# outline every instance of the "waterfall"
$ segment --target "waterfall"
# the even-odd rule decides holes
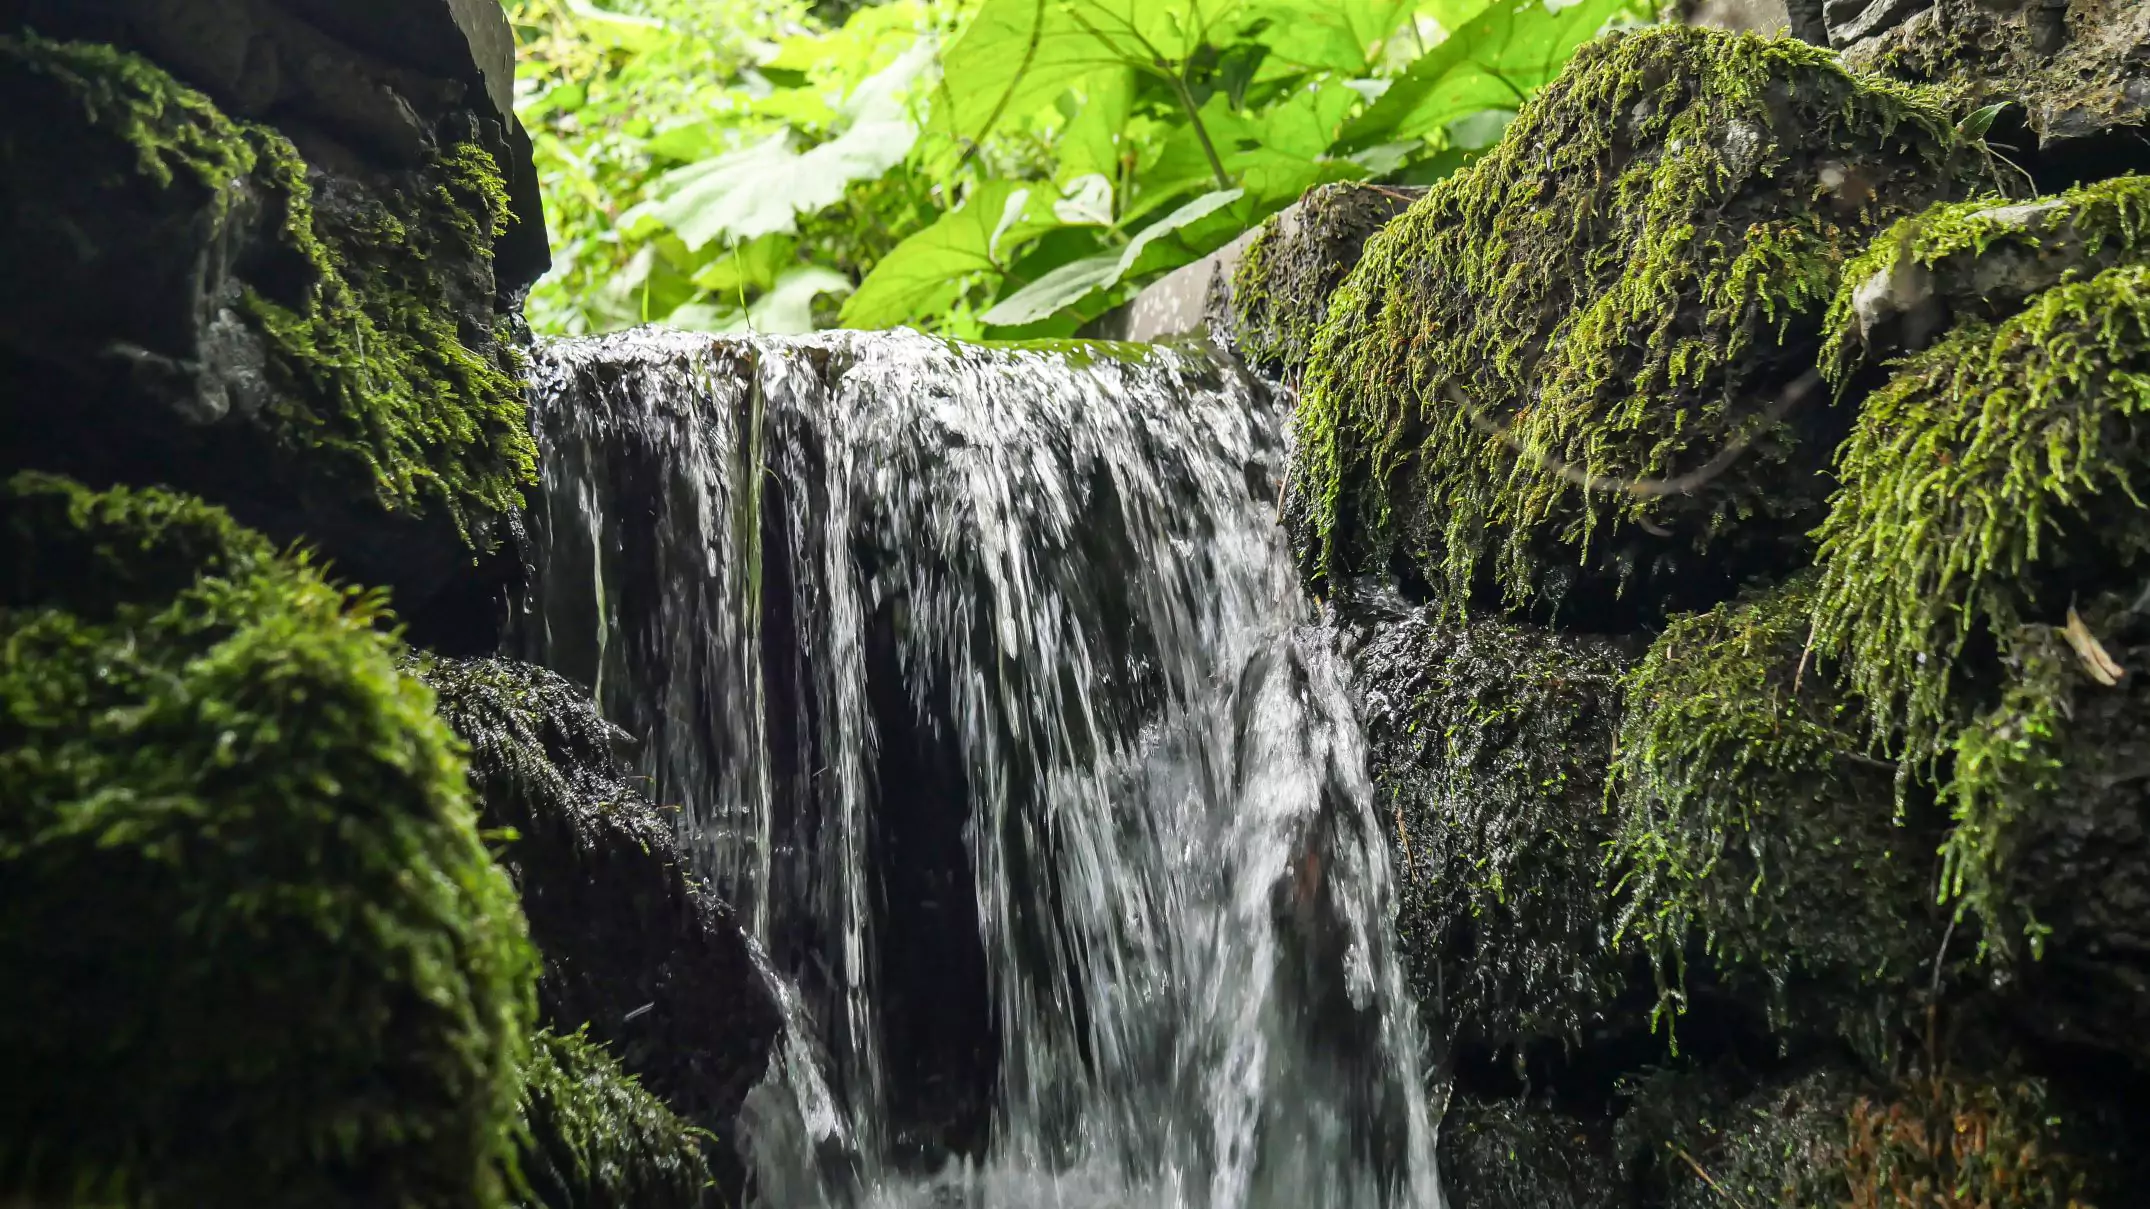
[[[542,348],[534,377],[544,490],[531,527],[536,576],[523,628],[529,656],[593,685],[608,715],[635,735],[657,801],[675,806],[699,869],[741,910],[794,1024],[740,1118],[738,1142],[764,1205],[1380,1209],[1439,1205],[1418,1027],[1396,962],[1384,841],[1340,667],[1309,617],[1275,518],[1285,408],[1270,392],[1197,350],[968,346],[901,332],[752,340],[645,331]]]

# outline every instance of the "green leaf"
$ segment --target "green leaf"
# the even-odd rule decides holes
[[[848,276],[822,266],[808,265],[792,269],[777,280],[774,287],[751,305],[748,314],[754,331],[765,334],[799,334],[816,330],[812,315],[812,304],[819,296],[850,294],[855,288]]]
[[[1966,139],[1982,139],[1990,129],[1997,118],[2008,106],[2007,101],[1990,104],[1972,112],[1959,122],[1956,128],[1958,135]]]
[[[1308,69],[1355,75],[1368,71],[1384,42],[1415,15],[1416,0],[1267,0],[1254,6],[1254,13],[1269,22],[1259,37],[1277,58]]]
[[[587,0],[566,0],[566,7],[586,35],[598,45],[635,54],[642,54],[661,49],[677,37],[664,21],[649,17],[622,13],[601,8]]]
[[[1339,145],[1350,151],[1428,135],[1473,112],[1491,108],[1512,108],[1557,75],[1577,47],[1594,36],[1610,19],[1631,7],[1631,0],[1581,0],[1553,12],[1540,0],[1495,0],[1416,62],[1367,110],[1344,128]]]
[[[995,255],[1001,243],[1027,234],[1024,216],[1033,190],[1011,180],[998,179],[981,182],[958,208],[945,213],[930,226],[900,242],[875,266],[843,308],[842,321],[846,327],[880,328],[928,317],[942,307],[959,278],[981,273],[1000,273],[1004,262]]]
[[[1197,255],[1159,245],[1159,241],[1242,199],[1244,189],[1215,191],[1194,200],[1140,231],[1123,251],[1090,257],[1061,266],[998,303],[981,317],[984,323],[998,327],[1031,324],[1070,306],[1097,289],[1107,288],[1137,272],[1172,266],[1165,262],[1187,263]]]
[[[942,85],[936,92],[935,124],[963,143],[981,142],[1006,116],[1026,115],[1047,105],[1086,76],[1127,65],[1114,49],[1091,38],[1072,19],[1063,0],[986,0],[942,57]]]

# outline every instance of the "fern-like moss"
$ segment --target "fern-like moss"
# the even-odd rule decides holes
[[[477,835],[457,742],[434,714],[431,691],[398,670],[399,644],[384,631],[381,599],[331,585],[302,557],[284,556],[210,506],[155,490],[92,493],[67,481],[24,474],[0,498],[0,745],[0,1068],[0,1202],[469,1209],[500,1206],[536,965],[512,889]]]
[[[524,1133],[519,1167],[526,1185],[523,1209],[589,1209],[603,1205],[637,1209],[702,1209],[714,1203],[710,1174],[702,1151],[707,1135],[683,1122],[620,1067],[602,1046],[580,1032],[563,1035],[548,1032],[537,1035],[525,1073],[523,1103]]]
[[[1811,368],[1816,332],[1842,267],[1888,219],[1968,190],[1984,171],[1937,106],[1920,92],[1851,75],[1821,48],[1685,26],[1611,35],[1581,50],[1562,77],[1529,104],[1490,154],[1440,185],[1372,240],[1318,335],[1300,409],[1293,494],[1309,571],[1330,579],[1403,565],[1454,602],[1489,589],[1509,605],[1546,598],[1547,569],[1583,565],[1595,576],[1624,584],[1640,573],[1686,575],[1666,560],[1708,548],[1740,524],[1764,521],[1765,543],[1794,539],[1822,497],[1818,475],[1841,428],[1818,396],[1779,419],[1769,405]],[[1648,495],[1619,486],[1691,473],[1736,444],[1745,451],[1733,470],[1685,492]]]
[[[1618,879],[1621,935],[1638,938],[1658,959],[1668,1003],[1678,1000],[1688,943],[1697,937],[1728,971],[1759,974],[1776,990],[1771,1007],[1783,1014],[1793,983],[1816,981],[1837,1019],[1823,1022],[1884,1044],[1892,1020],[1866,1017],[1866,986],[1885,998],[1902,994],[1932,959],[1947,918],[1934,907],[1932,855],[1943,834],[1925,801],[1900,816],[1894,807],[1894,766],[1866,754],[1867,732],[1857,699],[1837,689],[1835,667],[1809,650],[1814,579],[1803,575],[1787,585],[1671,623],[1630,678],[1608,797],[1615,819],[1609,858]]]

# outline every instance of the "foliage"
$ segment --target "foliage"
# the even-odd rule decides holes
[[[599,1206],[631,1206],[635,1209],[699,1209],[712,1203],[711,1176],[701,1150],[707,1135],[683,1122],[620,1067],[603,1047],[580,1031],[571,1034],[539,1033],[524,1072],[522,1147],[519,1166],[526,1185],[525,1209],[582,1209]]]
[[[1301,375],[1332,296],[1361,255],[1367,240],[1415,200],[1415,193],[1373,183],[1345,182],[1317,187],[1305,195],[1295,211],[1269,217],[1248,244],[1233,275],[1231,291],[1231,339],[1242,356],[1265,373],[1295,383]]]
[[[1509,605],[1547,599],[1546,570],[1581,564],[1625,587],[1647,552],[1705,548],[1745,522],[1766,522],[1757,541],[1783,541],[1820,503],[1815,474],[1833,442],[1832,419],[1817,405],[1787,419],[1769,405],[1811,365],[1814,332],[1843,264],[1887,218],[1960,191],[1979,169],[1936,104],[1910,89],[1853,76],[1822,48],[1683,26],[1610,35],[1584,49],[1559,82],[1528,104],[1498,146],[1381,231],[1335,300],[1317,341],[1300,407],[1293,489],[1311,571],[1332,578],[1403,563],[1457,605],[1489,586]],[[1680,490],[1634,489],[1692,472],[1728,449],[1742,455],[1729,472]]]
[[[1625,661],[1611,643],[1487,619],[1454,624],[1428,609],[1386,625],[1356,658],[1376,792],[1395,829],[1391,845],[1399,871],[1398,927],[1420,1006],[1440,1017],[1444,1037],[1495,1045],[1540,1038],[1571,1039],[1618,988],[1620,970],[1610,948],[1600,873],[1601,805]]]
[[[1861,1097],[1850,1109],[1843,1161],[1851,1192],[1848,1209],[2090,1209],[2081,1197],[2085,1177],[2059,1143],[2043,1088],[2034,1081],[1991,1084],[1967,1082],[1944,1074],[1914,1076],[1891,1103]]]
[[[318,199],[291,142],[266,127],[235,123],[201,95],[145,60],[100,44],[50,42],[29,35],[0,38],[0,76],[33,112],[22,119],[33,136],[12,142],[3,154],[10,172],[34,181],[60,156],[106,188],[182,195],[201,210],[210,229],[199,236],[225,260],[195,270],[211,276],[235,270],[238,297],[212,300],[231,309],[203,339],[258,347],[251,372],[216,387],[246,393],[277,452],[294,454],[399,511],[443,508],[468,536],[477,520],[520,508],[519,488],[534,472],[518,365],[491,335],[491,246],[508,213],[497,168],[475,144],[457,144],[405,183],[382,183],[379,195]],[[257,223],[267,227],[274,250],[239,258]],[[459,328],[457,302],[483,314],[470,339]]]
[[[1608,20],[1636,14],[1635,0],[1578,0],[1551,11],[1539,0],[901,0],[859,9],[835,30],[786,0],[639,0],[635,13],[604,11],[583,0],[507,0],[524,44],[523,117],[533,127],[552,205],[559,268],[532,298],[533,322],[549,331],[586,332],[653,320],[712,330],[911,325],[957,334],[1067,334],[1150,279],[1213,249],[1322,182],[1379,175],[1424,178],[1446,172]]]
[[[156,490],[91,492],[63,480],[22,474],[0,501],[0,831],[0,968],[10,972],[0,1023],[9,1090],[0,1100],[0,1201],[36,1203],[482,1208],[500,1205],[536,968],[512,889],[479,839],[457,746],[423,685],[399,672],[380,597],[331,586],[303,556],[283,556],[214,507]]]
[[[1747,1071],[1723,1065],[1714,1069],[1657,1071],[1625,1082],[1623,1090],[1631,1103],[1616,1125],[1616,1140],[1629,1162],[1639,1167],[1649,1194],[1645,1203],[1681,1209],[1815,1209],[1845,1205],[1849,1189],[1844,1159],[1846,1113],[1855,1096],[1850,1080],[1826,1070],[1783,1081],[1764,1081]]]
[[[1850,686],[1866,701],[1872,742],[1901,742],[1908,776],[1936,770],[1962,735],[1944,790],[1959,822],[1946,847],[1945,886],[1997,924],[2004,915],[1999,855],[2009,818],[2029,808],[2024,791],[2060,717],[2059,689],[2088,672],[2089,659],[2036,658],[2020,643],[2035,623],[2056,629],[2072,602],[2140,576],[2150,539],[2137,486],[2150,433],[2142,420],[2150,402],[2150,266],[2128,265],[2050,289],[2004,323],[1963,323],[1931,348],[1906,360],[1888,385],[1871,395],[1839,459],[1840,489],[1822,529],[1815,637],[1819,648],[1842,657]],[[2028,668],[2005,693],[2000,655]],[[2001,724],[1964,728],[1973,716],[1995,707]]]
[[[1892,811],[1893,765],[1864,755],[1866,734],[1857,699],[1836,688],[1836,669],[1807,649],[1814,578],[1805,574],[1790,583],[1669,625],[1631,676],[1607,798],[1615,820],[1608,858],[1618,878],[1619,933],[1642,943],[1658,959],[1667,1005],[1680,1000],[1689,939],[1696,936],[1728,966],[1764,975],[1778,992],[1772,1010],[1784,1012],[1784,988],[1798,975],[1828,977],[1842,1013],[1867,1006],[1843,990],[1863,984],[1899,989],[1916,981],[1933,955],[1945,920],[1932,910],[1930,854],[1941,838],[1923,806],[1909,818]]]

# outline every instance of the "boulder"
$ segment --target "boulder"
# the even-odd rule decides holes
[[[1986,169],[1936,99],[1853,74],[1822,48],[1674,25],[1607,36],[1581,50],[1562,77],[1529,102],[1492,152],[1439,185],[1370,241],[1317,336],[1296,421],[1298,440],[1287,511],[1309,575],[1336,589],[1356,574],[1395,575],[1408,590],[1458,604],[1530,609],[1569,628],[1610,632],[1727,598],[1742,580],[1797,567],[1828,486],[1823,474],[1844,424],[1814,371],[1820,322],[1843,266],[1885,222],[1976,188]]]
[[[497,659],[458,660],[431,657],[420,669],[439,694],[441,714],[471,748],[471,779],[486,826],[514,831],[502,849],[544,964],[537,990],[541,1017],[558,1032],[586,1031],[650,1092],[687,1120],[728,1140],[746,1094],[767,1070],[780,1022],[778,1006],[733,912],[694,878],[678,846],[676,820],[650,803],[629,779],[613,748],[624,736],[600,716],[590,696],[546,669]],[[733,1193],[744,1176],[730,1145],[710,1151],[710,1163]]]
[[[1329,301],[1360,258],[1370,237],[1427,191],[1421,186],[1394,186],[1348,182],[1316,186],[1292,207],[1264,221],[1232,272],[1228,308],[1230,341],[1248,364],[1271,377],[1297,383],[1303,374],[1316,332],[1327,315]]]
[[[502,1207],[536,965],[510,885],[481,840],[454,737],[433,713],[432,693],[397,669],[400,644],[382,628],[378,598],[347,592],[201,501],[156,490],[92,492],[55,477],[17,475],[0,494],[0,902],[0,1056],[9,1091],[0,1101],[0,1203],[465,1209]]]

